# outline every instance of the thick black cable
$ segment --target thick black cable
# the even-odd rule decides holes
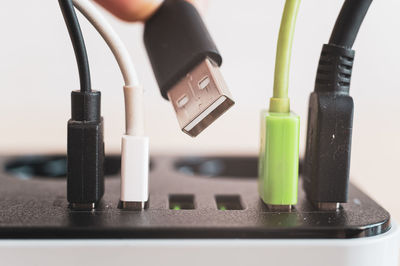
[[[68,29],[69,35],[73,46],[78,67],[79,74],[80,80],[80,88],[81,92],[91,92],[91,82],[89,66],[86,48],[84,40],[79,23],[73,4],[71,0],[58,0],[59,4],[66,24]]]
[[[372,0],[346,0],[343,5],[331,35],[329,43],[335,45],[347,48],[352,48],[356,38],[361,25],[367,12]]]
[[[337,210],[339,203],[348,202],[349,178],[354,108],[353,98],[349,95],[355,52],[352,47],[372,0],[345,0],[333,30],[329,43],[323,46],[318,67],[314,92],[310,95],[308,122],[304,179],[303,186],[309,199],[322,209]]]

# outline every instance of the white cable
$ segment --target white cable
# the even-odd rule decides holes
[[[137,208],[143,208],[148,200],[149,148],[149,141],[148,137],[144,136],[144,125],[143,90],[139,84],[135,68],[127,49],[115,31],[104,17],[90,1],[86,0],[73,0],[74,5],[88,20],[97,30],[108,45],[117,61],[125,82],[124,90],[125,104],[126,132],[122,137],[121,164],[121,201]]]
[[[144,131],[143,95],[143,91],[139,84],[135,68],[128,51],[116,32],[104,17],[92,3],[88,0],[73,0],[74,5],[88,20],[96,29],[108,45],[114,56],[118,64],[123,76],[125,84],[124,91],[126,116],[126,134],[129,135],[139,136],[143,135]]]
[[[74,5],[88,20],[96,29],[105,41],[110,48],[116,59],[120,68],[126,85],[135,86],[139,85],[139,84],[135,68],[132,62],[128,51],[116,32],[114,30],[105,18],[91,2],[87,0],[73,0]]]

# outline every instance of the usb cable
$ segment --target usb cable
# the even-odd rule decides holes
[[[75,6],[90,22],[100,34],[107,44],[115,57],[121,71],[125,84],[124,88],[125,106],[126,131],[122,138],[121,163],[121,190],[120,207],[126,209],[140,210],[145,208],[148,202],[149,197],[148,188],[149,162],[149,139],[144,133],[144,123],[143,90],[139,83],[134,65],[128,51],[118,35],[104,17],[90,1],[86,0],[72,0]]]
[[[355,52],[352,48],[361,25],[370,5],[373,0],[345,0],[333,30],[328,44],[323,45],[318,67],[314,92],[310,95],[309,106],[304,181],[304,188],[310,201],[321,210],[337,210],[341,203],[347,202],[350,166],[351,144],[354,105],[352,97],[349,95],[350,83]]]
[[[234,103],[218,68],[222,63],[222,58],[195,7],[186,0],[165,0],[155,13],[145,22],[144,37],[144,42],[152,67],[163,97],[170,100],[176,113],[182,131],[193,137],[195,137],[231,107]]]
[[[100,112],[101,96],[101,92],[92,90],[91,85],[89,66],[85,44],[77,17],[71,0],[59,0],[59,4],[65,20],[73,46],[78,67],[81,87],[79,91],[72,91],[71,96],[71,118],[68,122],[67,166],[67,198],[71,208],[82,210],[90,210],[94,209],[101,199],[104,193],[104,173],[103,169],[104,155],[103,124],[103,119]]]
[[[194,6],[186,1],[182,0],[166,0],[148,20],[145,25],[144,38],[147,51],[157,80],[163,96],[171,101],[175,109],[182,130],[192,136],[196,136],[234,104],[228,91],[219,69],[222,59],[201,18]],[[148,201],[149,140],[144,134],[143,92],[138,82],[136,74],[128,53],[118,36],[104,18],[88,0],[73,0],[74,4],[94,26],[108,44],[118,63],[124,78],[125,84],[124,88],[126,121],[126,132],[122,138],[121,185],[121,208],[143,209]],[[86,146],[82,141],[80,149]],[[85,191],[80,191],[76,194],[81,194]]]
[[[261,137],[259,163],[259,192],[262,200],[271,210],[284,211],[290,211],[292,206],[297,203],[298,176],[299,152],[299,133],[300,121],[299,116],[291,112],[288,94],[290,60],[296,19],[300,4],[300,0],[287,0],[284,9],[279,33],[276,56],[273,96],[270,100],[269,110],[261,112]]]

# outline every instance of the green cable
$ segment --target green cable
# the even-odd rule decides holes
[[[300,117],[294,113],[290,111],[290,104],[288,95],[289,70],[291,53],[295,24],[300,2],[300,0],[286,0],[279,35],[276,59],[274,89],[273,96],[270,101],[270,106],[269,110],[263,110],[261,114],[261,133],[259,167],[259,194],[264,203],[275,208],[282,209],[288,211],[292,210],[290,206],[297,203],[298,180],[299,148]]]
[[[281,22],[277,46],[275,69],[274,82],[273,96],[270,100],[270,112],[286,113],[290,112],[290,102],[288,96],[288,92],[289,76],[291,53],[296,21],[297,16],[301,0],[286,0]]]

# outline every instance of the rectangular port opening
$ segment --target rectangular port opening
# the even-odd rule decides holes
[[[175,194],[169,196],[169,209],[174,210],[190,210],[195,209],[194,199],[194,195],[188,194]]]
[[[215,197],[218,210],[242,210],[244,209],[242,203],[241,204],[241,199],[239,195],[216,195],[216,197]]]

